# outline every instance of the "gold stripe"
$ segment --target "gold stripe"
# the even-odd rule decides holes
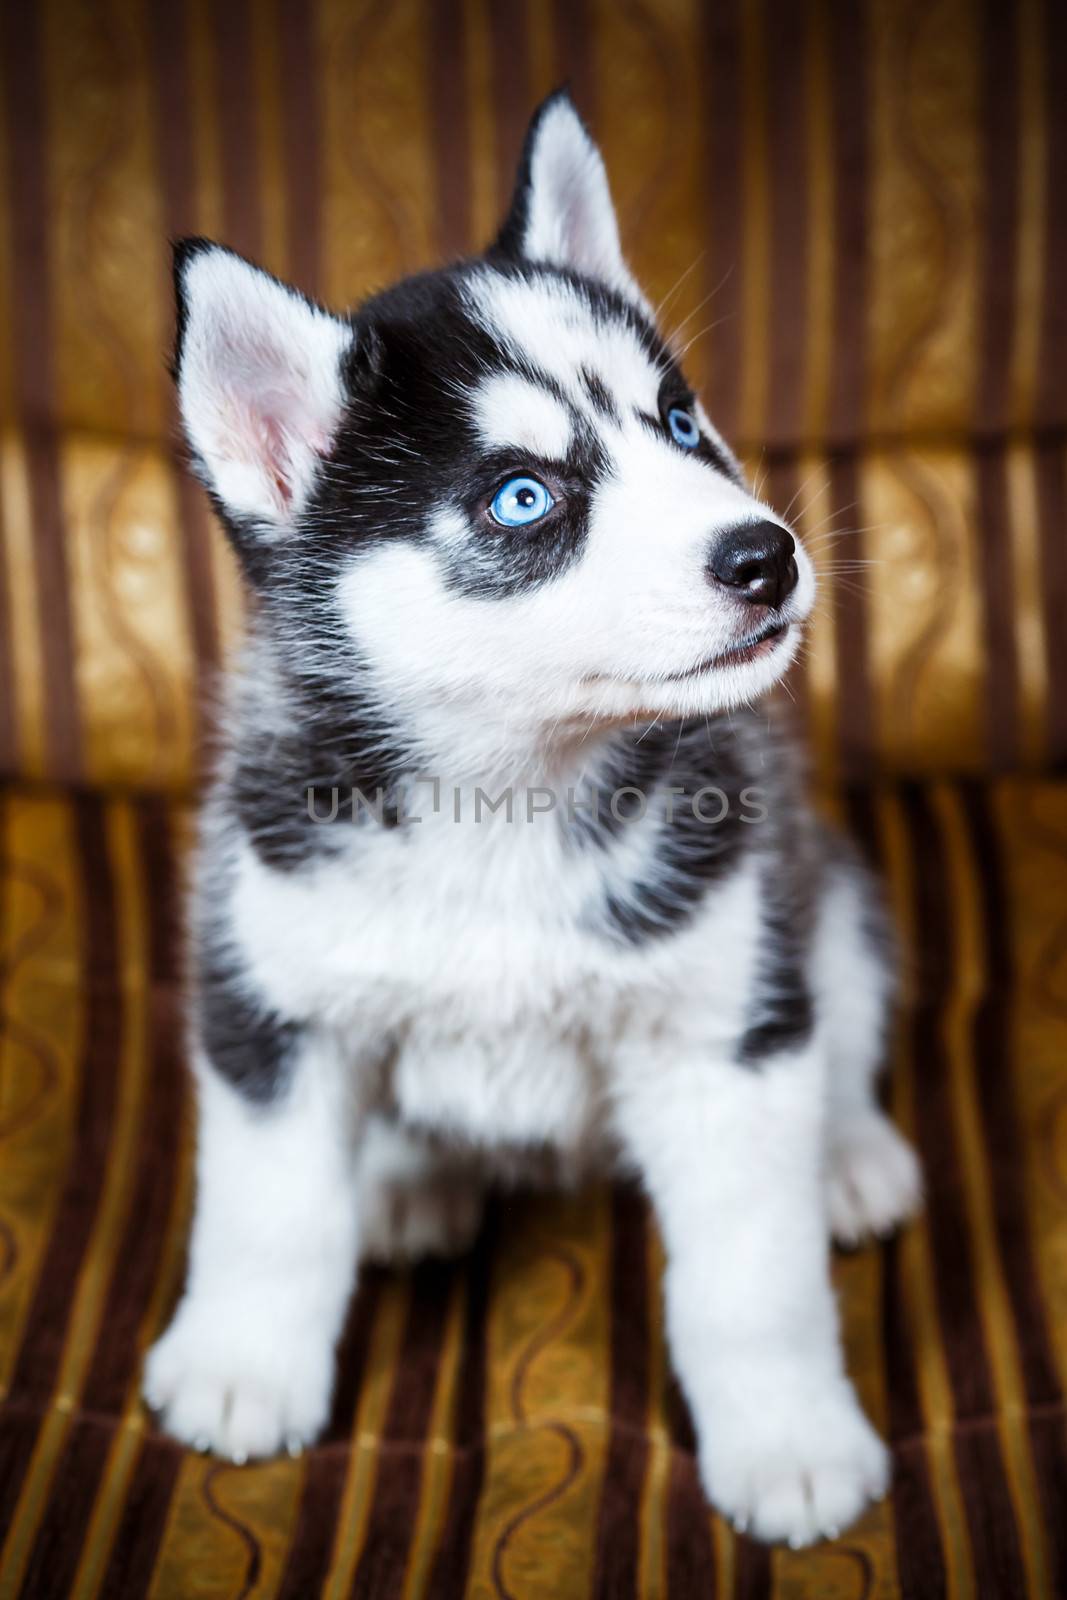
[[[373,1498],[381,1446],[381,1434],[395,1378],[397,1361],[409,1307],[410,1291],[406,1280],[388,1279],[376,1315],[369,1363],[362,1387],[350,1445],[348,1469],[337,1521],[337,1532],[331,1566],[323,1587],[322,1600],[341,1600],[348,1595],[367,1531],[368,1517]]]
[[[434,252],[437,211],[433,142],[425,85],[435,65],[426,59],[429,46],[422,8],[410,3],[354,9],[346,0],[322,0],[317,9],[316,59],[320,78],[318,90],[322,128],[322,230],[323,294],[332,304],[348,305],[400,275],[429,264]]]
[[[1022,758],[1030,768],[1040,769],[1046,757],[1046,709],[1049,703],[1048,660],[1045,629],[1044,576],[1034,450],[1028,445],[1013,445],[1006,451],[1006,476],[1014,591],[1014,615],[1019,675]],[[987,663],[992,670],[1002,670],[996,661]]]
[[[966,843],[958,792],[941,782],[932,791],[932,802],[944,839],[956,936],[957,980],[945,1016],[945,1035],[948,1046],[954,1124],[958,1132],[965,1195],[974,1243],[980,1313],[990,1355],[996,1399],[997,1423],[1024,1561],[1029,1575],[1029,1593],[1047,1594],[1046,1557],[1041,1519],[1037,1514],[1038,1491],[1026,1437],[1026,1400],[1012,1328],[1012,1314],[999,1259],[992,1209],[991,1177],[986,1161],[975,1087],[971,1033],[976,1009],[990,981],[982,935],[974,864]]]
[[[712,1513],[709,1518],[716,1574],[716,1593],[723,1596],[732,1596],[735,1591],[735,1578],[737,1559],[737,1538],[732,1528],[722,1516]],[[772,1577],[772,1593],[776,1592]]]
[[[86,764],[91,782],[185,786],[193,776],[196,667],[186,592],[179,563],[180,519],[173,476],[161,453],[138,446],[132,454],[89,435],[67,435],[60,445],[59,466],[70,575],[70,596],[76,651],[75,676],[85,727]]]
[[[0,1589],[16,1590],[40,1520],[71,1417],[75,1411],[100,1332],[101,1319],[132,1192],[132,1177],[145,1083],[144,1061],[146,1026],[144,951],[146,947],[143,888],[137,873],[129,805],[115,801],[106,812],[107,847],[114,874],[124,1022],[116,1100],[100,1204],[83,1261],[67,1327],[64,1349],[49,1415],[42,1430],[21,1492],[10,1541],[0,1568]]]
[[[869,522],[863,537],[863,550],[876,566],[843,575],[844,589],[860,584],[867,594],[869,651],[877,717],[877,744],[888,764],[898,769],[938,772],[949,758],[957,769],[980,770],[984,757],[984,708],[985,666],[982,647],[982,609],[973,512],[975,492],[974,461],[968,454],[938,447],[866,453],[861,462],[861,502]]]
[[[1019,34],[1020,147],[1019,151],[1016,290],[1014,313],[1015,336],[1011,377],[1011,423],[1026,428],[1033,420],[1040,356],[1040,327],[1043,305],[1046,216],[1047,137],[1048,111],[1045,102],[1045,72],[1042,0],[1023,0],[1015,7]],[[1059,293],[1061,286],[1054,286],[1052,292]]]
[[[935,1265],[927,1221],[922,1219],[906,1228],[899,1247],[902,1292],[917,1365],[932,1491],[945,1556],[948,1591],[951,1600],[969,1600],[975,1593],[974,1574],[953,1449],[954,1406],[941,1339],[934,1289]],[[897,798],[883,791],[877,801],[892,909],[908,950],[916,950],[913,888],[915,867],[907,831]],[[892,1117],[908,1138],[915,1139],[915,1064],[903,1036],[891,1069]],[[915,1003],[914,984],[906,968],[902,1036]]]
[[[429,1581],[453,1477],[456,1444],[452,1431],[457,1380],[463,1348],[464,1299],[458,1274],[451,1290],[434,1398],[425,1445],[420,1498],[411,1544],[403,1600],[421,1600]]]
[[[212,509],[205,505],[204,514],[209,529],[208,546],[223,662],[238,645],[244,633],[245,598],[240,574],[234,554],[227,538],[219,527]]]
[[[866,302],[872,388],[868,417],[872,432],[925,432],[957,426],[971,415],[977,348],[978,237],[972,222],[981,199],[976,114],[978,70],[970,0],[949,0],[924,10],[921,35],[912,38],[910,14],[894,0],[871,0],[869,41],[871,160],[869,179],[871,266]]]
[[[196,1592],[191,1580],[193,1572],[203,1583],[202,1593],[231,1596],[242,1592],[254,1554],[247,1541],[254,1541],[260,1576],[254,1590],[258,1600],[267,1600],[280,1583],[287,1553],[286,1531],[293,1525],[305,1464],[285,1457],[241,1468],[218,1458],[186,1452],[181,1464],[149,1590],[154,1600],[166,1600]],[[210,1573],[210,1583],[201,1576]]]
[[[0,857],[4,878],[4,949],[7,962],[0,1000],[0,1011],[9,1023],[0,1030],[0,1118],[5,1126],[25,1115],[32,1120],[8,1133],[0,1144],[0,1202],[5,1220],[15,1230],[16,1264],[0,1285],[0,1399],[8,1392],[43,1259],[52,1233],[65,1154],[73,1139],[78,1087],[79,1041],[83,1027],[84,994],[78,983],[80,927],[77,918],[77,875],[69,804],[52,796],[38,797],[8,789],[2,811],[5,835]],[[28,1170],[41,1175],[31,1183],[24,1181]],[[39,1049],[43,1059],[35,1066],[31,1059]],[[28,957],[18,958],[20,947],[29,949]],[[55,1087],[48,1093],[48,1074]]]
[[[814,765],[820,784],[832,790],[837,770],[838,745],[836,704],[838,675],[837,646],[834,622],[834,581],[831,569],[840,524],[835,517],[830,490],[830,472],[824,456],[804,454],[797,458],[797,493],[789,515],[800,535],[815,569],[818,586],[814,612],[807,625],[802,646],[807,676],[809,711],[809,741],[814,757]]]
[[[468,1594],[494,1593],[498,1568],[506,1584],[535,1569],[546,1594],[587,1593],[594,1579],[597,1520],[610,1427],[610,1293],[608,1281],[610,1218],[608,1195],[602,1190],[579,1196],[539,1196],[510,1205],[496,1259],[488,1316],[487,1464],[474,1538]]]
[[[162,303],[160,266],[165,230],[161,215],[149,110],[147,69],[136,0],[112,0],[102,17],[97,8],[69,7],[64,0],[44,0],[41,5],[44,96],[51,109],[44,155],[49,189],[55,198],[48,215],[55,386],[53,422],[131,437],[160,436],[164,425],[164,388],[158,377],[169,321],[169,306]]]

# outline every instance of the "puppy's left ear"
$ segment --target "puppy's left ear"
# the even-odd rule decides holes
[[[511,208],[493,247],[500,253],[569,269],[598,280],[643,304],[643,298],[624,260],[604,161],[565,90],[551,95],[535,113],[528,131]]]
[[[175,254],[178,333],[174,362],[183,424],[199,473],[233,526],[269,536],[291,529],[308,500],[325,458],[329,455],[346,401],[344,370],[353,342],[353,328],[226,248],[196,237],[179,242]]]

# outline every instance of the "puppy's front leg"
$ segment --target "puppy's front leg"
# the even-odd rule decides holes
[[[248,1099],[203,1060],[197,1063],[198,1107],[197,1193],[187,1284],[172,1324],[150,1353],[145,1372],[144,1394],[172,1434],[199,1448],[210,1448],[237,1460],[299,1448],[319,1434],[328,1416],[333,1385],[335,1348],[353,1283],[357,1253],[353,1119],[340,1066],[330,1040],[308,1034],[295,1050],[278,1098],[262,1105]]]
[[[823,1064],[816,1043],[748,1065],[738,1064],[729,1051],[712,1060],[695,1052],[675,1061],[630,1058],[623,1066],[620,1106],[621,1133],[640,1164],[666,1242],[666,1323],[673,1360],[693,1412],[705,1489],[717,1508],[761,1538],[803,1544],[842,1529],[887,1488],[888,1454],[864,1416],[844,1370],[828,1261],[828,1237],[822,1183]]]

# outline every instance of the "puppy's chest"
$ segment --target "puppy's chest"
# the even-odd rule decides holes
[[[586,1008],[580,997],[596,990],[601,1004],[620,976],[610,943],[589,923],[588,908],[596,899],[596,882],[587,862],[569,860],[549,831],[425,826],[404,835],[366,828],[308,869],[286,875],[267,868],[248,847],[238,865],[234,904],[236,931],[258,979],[282,1010],[296,1017],[319,1016],[339,1022],[355,1016],[376,1018],[380,1027],[428,1014],[455,1026],[493,1031],[539,1016],[549,1018]]]

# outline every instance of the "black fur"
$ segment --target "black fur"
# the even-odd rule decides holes
[[[270,1008],[255,999],[251,980],[216,931],[210,929],[200,940],[197,980],[200,1042],[214,1069],[251,1101],[266,1105],[283,1090],[291,1061],[302,1031],[300,1025],[277,1016]]]
[[[578,837],[609,855],[604,902],[597,913],[611,936],[631,946],[666,937],[686,926],[699,907],[711,883],[718,881],[735,865],[758,824],[750,820],[747,791],[758,781],[747,768],[742,742],[727,718],[662,723],[619,739],[618,755],[600,782],[595,815],[577,811]],[[630,827],[656,825],[642,820],[670,804],[670,820],[661,822],[652,860],[642,878],[613,881],[610,869],[611,849]]]

